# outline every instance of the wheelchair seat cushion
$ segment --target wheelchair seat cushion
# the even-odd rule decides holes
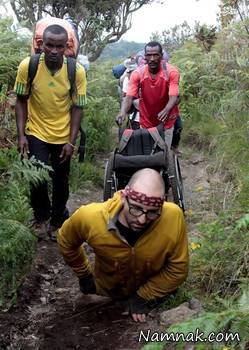
[[[165,168],[166,166],[166,156],[165,152],[161,151],[151,155],[145,154],[147,155],[132,155],[128,156],[116,153],[115,155],[113,168],[114,170],[126,168],[135,168],[137,169],[147,167],[153,168],[154,167],[161,167]]]
[[[161,149],[158,145],[155,145],[155,142],[149,131],[146,129],[138,129],[136,130],[129,130],[130,132],[125,145],[119,153],[126,156],[147,155],[151,155],[152,153],[156,153],[162,150]],[[164,133],[163,131],[159,131],[159,133],[163,140],[164,140]]]

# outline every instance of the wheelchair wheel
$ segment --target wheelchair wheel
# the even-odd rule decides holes
[[[168,174],[171,190],[172,188],[173,199],[175,204],[176,203],[183,211],[185,210],[184,205],[183,189],[183,185],[180,167],[179,160],[176,154],[170,150],[168,153]]]
[[[103,199],[105,201],[112,197],[112,195],[116,192],[117,188],[117,182],[114,171],[113,172],[114,156],[114,152],[112,152],[110,156],[110,157],[106,163],[105,167],[104,180]]]

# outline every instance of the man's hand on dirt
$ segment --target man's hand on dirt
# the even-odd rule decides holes
[[[29,150],[28,141],[26,137],[27,136],[19,136],[18,141],[18,148],[19,154],[20,152],[22,156],[25,156],[25,154],[29,154]]]
[[[79,285],[80,289],[83,294],[95,294],[96,292],[96,287],[94,279],[92,275],[91,274],[85,277],[79,278]]]
[[[141,323],[146,321],[146,313],[147,315],[150,311],[151,310],[148,304],[147,300],[144,299],[137,294],[135,294],[129,298],[129,303],[128,301],[129,308],[129,312],[135,322],[141,322]]]
[[[68,143],[63,146],[62,151],[60,155],[61,161],[60,163],[62,163],[71,158],[74,152],[75,148],[75,146],[69,143]]]
[[[138,322],[142,323],[146,322],[146,314],[133,314],[131,315],[133,320],[136,322]]]

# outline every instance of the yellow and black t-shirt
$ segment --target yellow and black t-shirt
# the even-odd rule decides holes
[[[76,77],[75,81],[77,94],[70,99],[70,83],[68,78],[67,65],[67,59],[65,56],[62,68],[53,75],[51,73],[47,67],[44,60],[44,54],[42,54],[39,63],[36,75],[33,81],[30,97],[28,101],[28,119],[26,125],[26,134],[35,136],[43,141],[54,144],[62,144],[69,141],[70,127],[70,109],[72,104],[77,106],[82,107],[86,104],[86,77],[84,68],[80,64],[76,63]],[[28,95],[29,91],[28,78],[28,70],[30,57],[26,57],[19,66],[15,84],[15,92],[19,95]]]

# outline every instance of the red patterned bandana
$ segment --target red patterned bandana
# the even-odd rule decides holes
[[[134,190],[128,186],[126,186],[124,190],[123,189],[124,194],[128,196],[131,199],[137,202],[147,206],[161,207],[163,205],[164,201],[164,197],[147,196],[146,194],[139,192],[138,192]]]

